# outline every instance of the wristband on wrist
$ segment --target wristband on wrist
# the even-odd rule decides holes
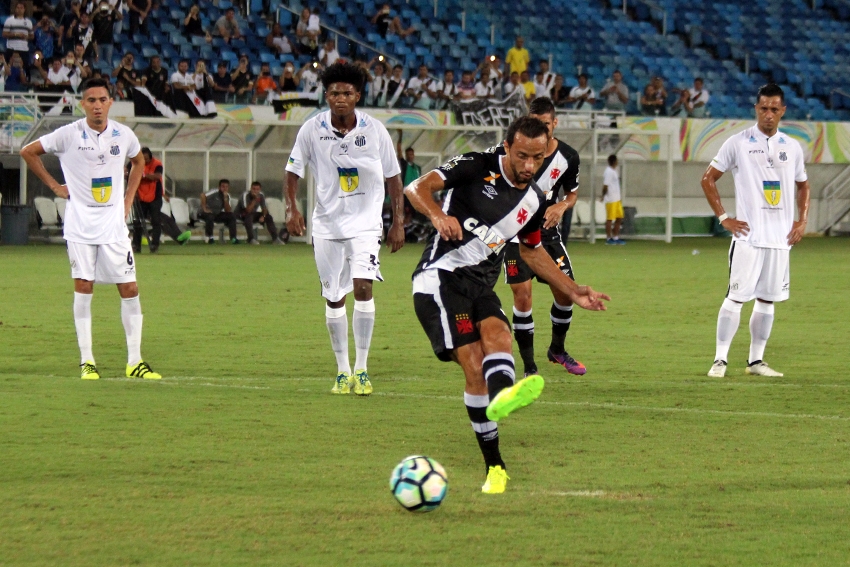
[[[721,223],[727,219],[728,218],[728,214],[724,213],[722,215],[718,216],[718,221]]]

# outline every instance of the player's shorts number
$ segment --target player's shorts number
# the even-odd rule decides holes
[[[127,264],[132,266],[133,265],[133,261],[132,252],[128,252],[127,255]]]

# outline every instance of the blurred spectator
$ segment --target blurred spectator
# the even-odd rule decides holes
[[[399,63],[393,67],[393,71],[388,83],[387,90],[387,106],[391,108],[397,105],[406,87],[406,81],[403,77],[403,68]]]
[[[603,97],[606,110],[615,110],[613,111],[625,110],[625,106],[629,98],[629,94],[628,87],[622,81],[622,74],[619,70],[615,70],[600,92],[600,96]]]
[[[580,110],[591,111],[593,105],[596,101],[596,94],[592,87],[588,84],[588,77],[584,74],[580,74],[578,78],[578,85],[571,90],[566,102],[573,103],[573,109]]]
[[[249,68],[249,61],[246,55],[242,55],[239,59],[239,63],[236,69],[231,73],[232,85],[235,89],[234,96],[234,102],[242,104],[248,104],[253,94],[254,82],[254,77]]]
[[[171,89],[175,94],[178,92],[188,92],[195,89],[195,83],[194,76],[189,71],[189,59],[183,59],[179,61],[177,71],[171,74],[170,81]],[[179,106],[177,100],[175,100],[175,107]]]
[[[300,51],[305,54],[315,57],[318,53],[318,38],[319,30],[311,31],[309,27],[311,15],[309,8],[304,7],[296,27],[296,37],[300,45]]]
[[[30,41],[34,39],[33,26],[31,20],[25,17],[26,9],[26,4],[21,1],[15,2],[13,15],[9,16],[6,20],[3,27],[3,36],[6,40],[6,47],[5,58],[11,62],[13,54],[18,53],[21,59],[22,65],[29,64]]]
[[[469,71],[464,71],[461,76],[461,80],[457,86],[457,100],[471,100],[476,98],[476,91],[475,87],[474,74]]]
[[[236,92],[232,84],[232,77],[228,71],[226,62],[222,61],[217,64],[217,71],[215,75],[213,75],[214,84],[213,89],[213,100],[216,102],[223,103],[228,102],[229,96]]]
[[[167,70],[161,66],[161,57],[158,55],[153,55],[150,60],[150,66],[144,70],[141,76],[141,86],[146,87],[153,97],[159,100],[164,100],[169,90],[169,78]]]
[[[242,39],[242,34],[235,16],[235,11],[232,7],[225,10],[225,14],[220,17],[216,22],[213,30],[212,35],[222,37],[224,41],[229,43],[231,39]]]
[[[77,60],[73,52],[69,51],[63,59],[64,67],[67,69],[70,85],[75,92],[82,81],[90,76],[91,76],[91,68],[87,66],[83,60]]]
[[[706,105],[709,99],[709,92],[703,87],[704,83],[702,78],[699,77],[694,80],[693,88],[688,90],[688,97],[684,105],[689,117],[696,118],[704,117],[706,112]]]
[[[535,76],[534,83],[533,81],[535,97],[533,98],[549,97],[549,89],[546,83],[546,77],[544,72],[538,71]]]
[[[664,88],[663,81],[660,77],[654,77],[650,83],[645,88],[642,96],[640,100],[641,104],[641,112],[645,115],[666,115],[666,102],[667,92]]]
[[[370,71],[367,77],[368,82],[365,102],[366,106],[374,106],[381,107],[386,106],[387,92],[389,81],[387,74],[386,65],[383,60],[383,56],[372,58],[368,66]],[[372,66],[374,66],[374,70],[371,70]]]
[[[138,187],[134,208],[132,248],[137,253],[141,252],[143,229],[142,223],[146,217],[151,219],[151,232],[149,244],[151,253],[156,253],[160,245],[162,226],[161,212],[164,194],[162,181],[163,175],[163,164],[153,156],[149,148],[143,146],[141,150],[145,163],[143,175]]]
[[[497,55],[493,54],[485,58],[483,64],[489,65],[490,73],[490,77],[497,95],[500,95],[502,88],[502,83],[505,82],[505,76],[502,62]]]
[[[298,89],[299,79],[295,74],[294,69],[294,64],[291,62],[287,62],[284,66],[280,79],[279,86],[280,92],[297,92]]]
[[[211,36],[208,32],[204,30],[201,18],[200,17],[200,9],[198,5],[194,3],[190,8],[186,16],[183,21],[183,34],[188,38],[195,36],[204,36],[208,42],[211,38]]]
[[[70,33],[72,29],[76,24],[79,19],[81,6],[80,0],[73,0],[70,5],[70,9],[64,13],[61,19],[57,30],[61,44],[61,52],[73,51],[75,41],[72,38]]]
[[[490,66],[485,66],[481,69],[479,81],[475,85],[475,94],[478,99],[491,100],[495,98],[495,89],[490,77]]]
[[[306,63],[302,67],[297,73],[296,77],[299,82],[300,92],[308,94],[312,94],[317,92],[319,88],[319,74],[322,68],[318,62],[314,61]]]
[[[524,89],[526,102],[531,102],[536,96],[536,88],[534,82],[530,78],[528,71],[524,71],[520,73],[520,83]]]
[[[550,71],[550,66],[548,60],[539,60],[538,67],[538,74],[542,74],[542,81],[539,82],[544,85],[546,94],[537,96],[550,97],[551,89],[554,84],[556,75]]]
[[[152,0],[126,0],[130,18],[130,33],[134,34],[140,31],[146,35],[148,32],[148,16],[152,6]]]
[[[319,60],[324,67],[328,67],[337,61],[340,56],[335,44],[334,40],[329,38],[325,42],[323,47],[319,52]]]
[[[88,78],[92,75],[92,66],[90,62],[86,57],[86,50],[83,44],[78,42],[74,47],[73,54],[80,79],[84,80]]]
[[[200,98],[205,101],[214,99],[213,95],[215,83],[213,77],[207,70],[205,61],[201,60],[197,60],[195,67],[195,71],[192,76],[194,81],[194,89]]]
[[[391,17],[391,8],[389,3],[384,3],[378,11],[372,18],[372,23],[376,25],[379,35],[385,38],[388,32],[396,34],[403,38],[415,32],[414,26],[404,29],[399,16]]]
[[[81,11],[80,18],[70,31],[71,36],[74,41],[75,49],[77,45],[82,45],[84,49],[83,57],[91,66],[96,57],[94,38],[94,29],[91,24],[89,14]]]
[[[518,87],[522,88],[520,82],[520,74],[516,72],[510,73],[509,81],[503,86],[504,98],[510,96],[514,91]]]
[[[6,77],[5,84],[5,90],[12,92],[24,92],[28,90],[29,83],[27,77],[23,64],[23,60],[18,51],[13,51],[9,63],[5,68]]]
[[[36,50],[33,56],[30,68],[30,87],[35,90],[43,90],[47,80],[47,71],[45,68],[45,61],[43,55],[40,50]]]
[[[255,103],[263,104],[269,98],[269,93],[273,93],[278,91],[278,85],[272,76],[269,63],[263,62],[261,66],[260,74],[256,82],[254,99]]]
[[[237,235],[236,218],[231,208],[229,193],[230,183],[228,179],[221,179],[217,188],[201,194],[201,212],[199,216],[205,223],[205,234],[209,244],[215,244],[213,233],[215,223],[222,223],[227,225],[229,230],[230,242],[233,244],[238,244]]]
[[[40,50],[46,60],[51,60],[57,47],[57,43],[59,38],[58,31],[55,24],[47,14],[43,14],[34,30],[34,44],[36,48]]]
[[[274,219],[268,210],[260,181],[253,181],[249,190],[243,193],[236,207],[235,214],[244,224],[247,234],[248,244],[258,245],[259,243],[254,234],[254,223],[265,225],[274,243],[282,245],[285,239],[289,239],[285,227],[279,232],[275,224]]]
[[[96,45],[98,61],[104,62],[110,66],[112,63],[114,36],[114,23],[123,17],[117,8],[112,8],[106,0],[101,1],[92,21],[93,31],[93,38]]]
[[[570,90],[564,84],[564,80],[563,76],[559,74],[560,75],[556,75],[554,83],[551,92],[551,98],[555,106],[561,108],[565,108],[569,102]],[[594,101],[595,103],[595,96]]]
[[[120,81],[123,87],[122,93],[122,98],[132,100],[132,93],[133,87],[141,86],[140,74],[134,68],[134,54],[128,53],[121,59],[121,63],[112,72],[112,77],[116,79],[116,84]]]
[[[405,187],[421,176],[421,166],[415,163],[415,152],[412,147],[408,147],[403,154],[401,144],[403,136],[403,131],[398,129],[398,134],[396,147],[397,151],[397,157],[400,166],[402,183]]]
[[[277,22],[273,24],[272,28],[265,41],[267,48],[274,49],[277,54],[292,54],[294,51],[293,47],[288,37],[283,32],[282,26]]]
[[[428,93],[431,81],[427,65],[419,65],[418,75],[408,80],[405,93],[406,101],[406,106],[428,110],[431,105],[431,99]]]
[[[60,92],[71,89],[70,74],[73,70],[73,66],[69,67],[65,65],[60,57],[54,57],[51,61],[47,76],[47,86],[49,90]]]
[[[511,73],[516,72],[521,74],[527,70],[530,60],[530,56],[528,50],[524,48],[524,38],[520,36],[516,36],[515,45],[508,51],[504,61],[509,67]]]
[[[307,28],[308,32],[316,34],[317,42],[318,44],[318,39],[321,34],[321,28],[320,11],[318,6],[314,6],[308,19],[308,26]]]
[[[440,110],[448,107],[450,103],[457,95],[457,87],[454,83],[454,72],[451,70],[445,70],[443,79],[441,81],[437,81],[434,85],[435,108]]]

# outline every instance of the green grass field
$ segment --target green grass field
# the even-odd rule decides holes
[[[0,565],[319,565],[472,565],[751,565],[850,565],[850,389],[847,285],[850,269],[847,239],[807,239],[792,252],[792,300],[779,306],[765,358],[784,378],[746,377],[750,304],[745,307],[725,380],[706,378],[713,357],[716,314],[726,290],[726,239],[680,239],[672,244],[635,242],[623,247],[571,243],[570,252],[580,280],[614,296],[606,313],[576,312],[567,348],[590,369],[585,377],[569,376],[551,364],[541,367],[548,386],[537,403],[501,422],[501,443],[511,480],[504,496],[481,495],[484,467],[462,401],[463,380],[458,366],[437,362],[413,313],[409,276],[423,248],[413,245],[381,259],[385,283],[376,285],[377,322],[369,367],[376,393],[368,398],[330,395],[335,369],[310,247],[163,246],[158,256],[139,255],[137,261],[145,325],[142,354],[165,378],[160,382],[123,379],[125,347],[115,287],[97,286],[93,306],[94,352],[104,380],[79,381],[69,268],[64,246],[0,247]],[[449,494],[440,510],[422,515],[406,513],[391,497],[387,482],[394,464],[414,452],[440,460],[449,473]],[[548,288],[535,286],[538,360],[549,342]],[[497,288],[508,311],[510,290],[501,283]]]

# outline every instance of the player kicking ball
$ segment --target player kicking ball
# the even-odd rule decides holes
[[[142,316],[132,248],[125,219],[130,210],[144,170],[144,159],[138,139],[128,127],[107,118],[112,101],[106,80],[90,79],[81,85],[82,105],[86,117],[56,130],[27,145],[20,152],[30,170],[58,196],[69,199],[64,220],[64,231],[74,284],[74,317],[81,358],[81,379],[95,380],[100,378],[92,352],[91,305],[94,283],[116,283],[121,300],[121,315],[128,347],[127,377],[161,379],[141,357]],[[47,171],[40,156],[47,153],[58,156],[65,181],[62,185]],[[132,165],[126,190],[124,186],[124,165],[128,157]]]
[[[300,236],[305,232],[304,218],[297,207],[296,200],[299,179],[304,177],[308,165],[316,181],[316,206],[312,218],[313,248],[323,296],[326,301],[326,322],[337,364],[337,376],[331,393],[369,395],[374,390],[367,372],[367,360],[375,322],[375,305],[372,293],[373,280],[382,281],[379,257],[383,232],[382,211],[386,184],[391,200],[393,223],[387,234],[387,243],[393,253],[404,245],[402,182],[392,140],[384,125],[367,114],[355,110],[366,81],[365,73],[359,66],[336,62],[323,72],[322,80],[329,106],[328,110],[307,121],[300,129],[286,167],[285,192],[287,203],[287,228],[290,234]],[[356,352],[355,370],[352,376],[348,348],[348,323],[345,305],[347,294],[354,292],[353,325]]]
[[[435,354],[442,361],[454,361],[461,366],[465,376],[464,402],[488,471],[482,493],[504,493],[508,478],[505,464],[500,454],[497,421],[532,403],[542,392],[545,380],[537,374],[516,381],[510,327],[494,289],[500,273],[505,243],[517,235],[523,261],[536,273],[580,307],[596,311],[605,310],[606,295],[577,284],[561,271],[541,244],[541,232],[548,202],[533,178],[545,159],[550,132],[542,121],[524,116],[509,127],[504,144],[505,155],[496,154],[496,149],[460,155],[410,184],[404,191],[412,205],[430,219],[436,230],[431,247],[427,246],[413,276],[414,307],[418,318],[430,340]],[[442,210],[433,198],[433,193],[448,189]]]

